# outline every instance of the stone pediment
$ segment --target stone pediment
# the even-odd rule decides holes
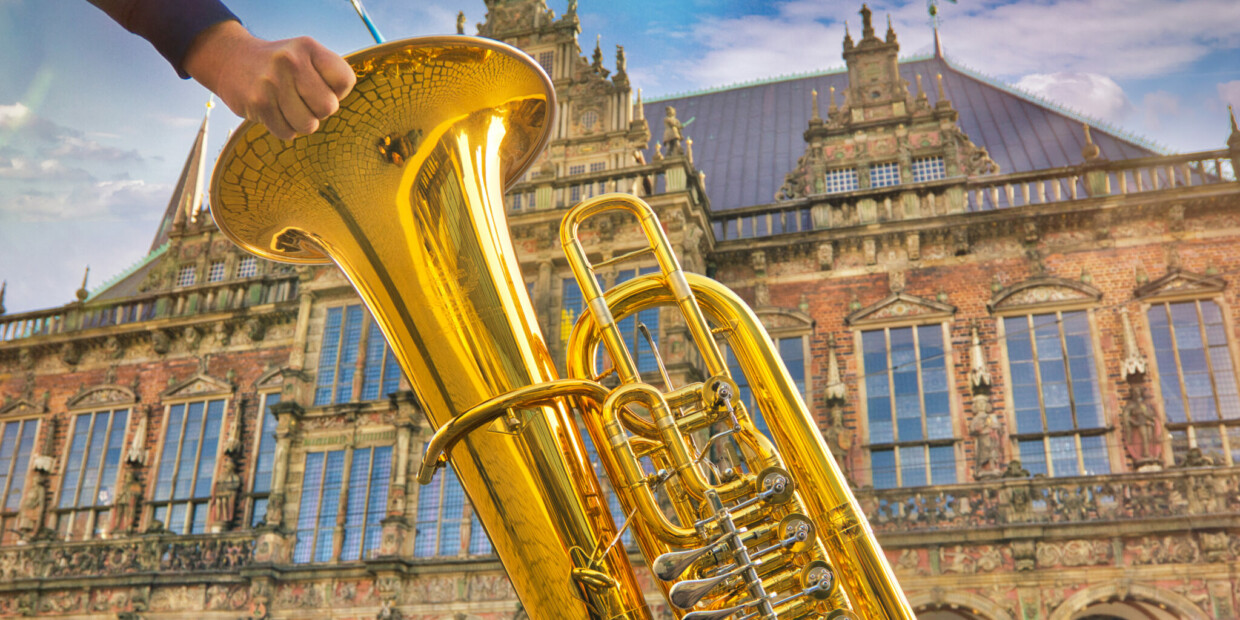
[[[123,405],[130,405],[137,402],[138,398],[132,389],[118,385],[100,385],[82,391],[68,400],[67,405],[68,409],[82,409],[122,404]]]
[[[21,398],[0,406],[0,416],[14,416],[39,415],[46,412],[46,408],[41,405],[24,398]]]
[[[854,311],[845,317],[845,324],[850,325],[859,325],[935,318],[948,319],[956,313],[956,306],[907,294],[902,292],[893,294],[867,307]]]
[[[1197,274],[1180,270],[1175,268],[1156,280],[1147,283],[1135,289],[1134,297],[1138,299],[1154,299],[1178,296],[1208,295],[1220,292],[1225,288],[1225,282],[1221,277],[1208,275]]]
[[[231,394],[235,389],[229,382],[215,378],[205,374],[199,374],[174,385],[161,394],[161,398],[168,399],[191,398],[204,395],[216,395]]]
[[[1002,289],[993,295],[987,306],[992,313],[996,312],[1029,308],[1099,302],[1102,297],[1102,292],[1086,283],[1054,277],[1035,277]]]
[[[754,311],[765,328],[772,332],[798,330],[812,330],[814,321],[805,313],[795,309],[775,307],[765,307]]]

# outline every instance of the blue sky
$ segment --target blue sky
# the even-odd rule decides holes
[[[0,0],[0,279],[9,281],[5,304],[9,313],[55,306],[71,301],[85,267],[90,264],[92,288],[144,256],[202,117],[208,93],[192,81],[181,81],[146,42],[128,34],[83,0]],[[1226,103],[1240,104],[1240,3],[1235,0],[959,0],[959,4],[942,3],[940,31],[947,56],[959,63],[1180,152],[1222,148],[1227,136]],[[626,47],[630,77],[647,98],[787,74],[842,67],[841,44],[845,19],[860,34],[859,2],[832,0],[639,0],[616,1],[580,0],[581,40],[587,54],[599,34],[610,66],[616,43]],[[372,41],[347,0],[228,0],[228,4],[257,35],[272,39],[309,34],[342,54],[367,46]],[[456,12],[464,9],[471,33],[486,11],[482,0],[365,0],[372,18],[389,39],[454,31]],[[871,2],[879,27],[890,14],[905,56],[930,53],[933,39],[924,0]],[[238,119],[218,105],[211,117],[210,153],[214,157]],[[568,0],[547,0],[550,8],[562,14]]]

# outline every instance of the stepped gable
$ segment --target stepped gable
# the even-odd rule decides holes
[[[847,69],[774,79],[770,81],[647,101],[644,105],[645,116],[660,119],[666,106],[674,106],[681,121],[693,120],[683,131],[694,142],[694,166],[705,172],[713,210],[718,211],[770,203],[805,150],[804,135],[812,117],[812,91],[818,91],[821,115],[827,117],[830,90],[834,87],[841,107],[849,84]],[[1093,125],[1093,142],[1100,147],[1103,159],[1125,159],[1159,155],[1155,148],[1099,127],[1094,121],[1066,111],[961,66],[942,54],[898,62],[899,77],[912,86],[920,74],[929,107],[938,106],[936,75],[942,74],[944,96],[958,114],[958,126],[972,143],[984,148],[1003,174],[1016,173],[1080,164],[1085,140],[1081,126],[1083,120]],[[648,161],[653,153],[653,144],[646,154]]]

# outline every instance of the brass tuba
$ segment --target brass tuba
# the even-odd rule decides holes
[[[757,329],[757,322],[737,298],[718,284],[681,272],[663,239],[651,248],[665,272],[627,283],[606,295],[608,307],[571,232],[583,218],[619,206],[637,214],[648,233],[659,228],[653,212],[636,198],[603,196],[570,212],[564,227],[572,264],[592,309],[573,331],[572,378],[559,380],[534,315],[508,233],[502,188],[525,172],[544,147],[554,124],[555,96],[551,81],[526,54],[496,41],[457,36],[394,41],[347,56],[359,79],[353,91],[317,133],[284,143],[249,121],[235,132],[216,166],[211,185],[212,212],[220,229],[238,245],[267,259],[297,263],[336,263],[355,287],[389,342],[435,431],[418,478],[425,483],[442,463],[452,463],[530,618],[651,618],[570,410],[578,407],[627,511],[646,557],[663,581],[680,618],[804,617],[848,607],[868,618],[913,618],[870,531],[761,329],[733,343],[749,376],[770,379],[760,405],[785,399],[767,416],[784,458],[756,431],[734,393],[703,311],[718,325]],[[681,305],[703,355],[711,379],[666,393],[639,382],[631,361],[618,345],[613,321],[652,303]],[[729,427],[710,442],[735,440],[752,461],[722,475],[708,466],[694,438],[714,427]],[[601,338],[624,385],[609,391],[591,371]],[[676,519],[670,520],[654,498],[671,492]],[[643,471],[641,457],[651,458],[660,470]]]

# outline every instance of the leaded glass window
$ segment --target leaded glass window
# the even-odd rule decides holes
[[[777,337],[776,344],[783,362],[803,398],[807,397],[806,391],[805,336]],[[771,439],[771,433],[762,413],[755,403],[748,378],[744,375],[739,360],[735,355],[731,347],[725,347],[725,354],[730,375],[737,385],[738,389],[737,398],[745,407],[759,431]]]
[[[1101,399],[1088,315],[1082,310],[1005,317],[1002,321],[1016,428],[1015,438],[1021,463],[1032,473],[1054,476],[1096,475],[1110,472]]]
[[[660,312],[657,307],[643,310],[618,322],[619,329],[640,373],[657,372],[658,367],[656,358],[648,340],[641,333],[637,325],[644,324],[653,338],[658,339],[660,335]],[[634,278],[636,273],[633,269],[619,270],[616,279],[617,285]],[[658,268],[653,266],[640,269],[641,275],[657,272]]]
[[[176,404],[169,406],[165,424],[159,463],[155,466],[156,476],[152,519],[161,522],[170,531],[181,534],[197,534],[206,532],[210,499],[226,400],[217,399]]]
[[[826,193],[832,193],[845,192],[857,190],[859,186],[857,172],[855,168],[828,170],[825,175],[825,189]]]
[[[414,557],[459,556],[462,550],[461,537],[465,514],[466,496],[452,467],[445,467],[436,472],[430,484],[421,486],[419,492],[414,550]],[[471,543],[467,549],[475,544]]]
[[[401,370],[379,328],[360,304],[328,308],[320,349],[314,401],[316,406],[378,399],[398,390]]]
[[[0,513],[13,516],[20,509],[26,480],[39,426],[38,419],[0,421],[0,499],[3,503]],[[1,521],[7,529],[11,529],[9,517]]]
[[[74,415],[58,504],[57,528],[65,538],[89,538],[102,534],[109,527],[108,518],[116,493],[129,409],[116,409]]]
[[[217,260],[212,262],[209,266],[207,282],[218,282],[224,280],[226,273],[225,262],[221,260]]]
[[[1191,447],[1197,447],[1217,464],[1240,464],[1240,398],[1237,394],[1236,376],[1226,335],[1227,327],[1218,305],[1212,300],[1192,300],[1151,304],[1147,314],[1156,357],[1160,392],[1172,441],[1173,453],[1179,461]]]
[[[368,558],[379,548],[382,530],[381,522],[386,513],[392,466],[392,448],[387,446],[361,449],[353,449],[352,454],[349,481],[345,502],[345,516],[341,560],[346,561]]]
[[[945,170],[944,160],[942,156],[934,156],[930,157],[913,159],[911,165],[913,176],[913,182],[917,183],[942,179],[946,177]]]
[[[879,188],[893,186],[900,184],[899,166],[897,162],[872,163],[869,168],[870,178],[870,184],[872,188]]]
[[[345,450],[338,451],[306,453],[297,525],[296,544],[294,548],[293,559],[295,563],[327,562],[332,560],[336,522],[340,508],[340,499],[344,478]]]
[[[262,394],[261,415],[257,430],[257,449],[254,462],[254,477],[251,489],[252,504],[250,526],[256,526],[265,521],[275,463],[277,419],[271,408],[280,402],[281,395],[277,393]]]
[[[955,435],[952,424],[945,346],[944,326],[939,324],[892,327],[861,332],[866,414],[868,425],[872,483],[877,488],[906,487],[956,483]]]
[[[194,265],[183,265],[178,270],[177,275],[176,286],[181,287],[190,286],[196,283],[196,270]]]
[[[252,256],[242,256],[238,263],[237,274],[237,278],[247,278],[256,276],[258,271],[257,257]]]

